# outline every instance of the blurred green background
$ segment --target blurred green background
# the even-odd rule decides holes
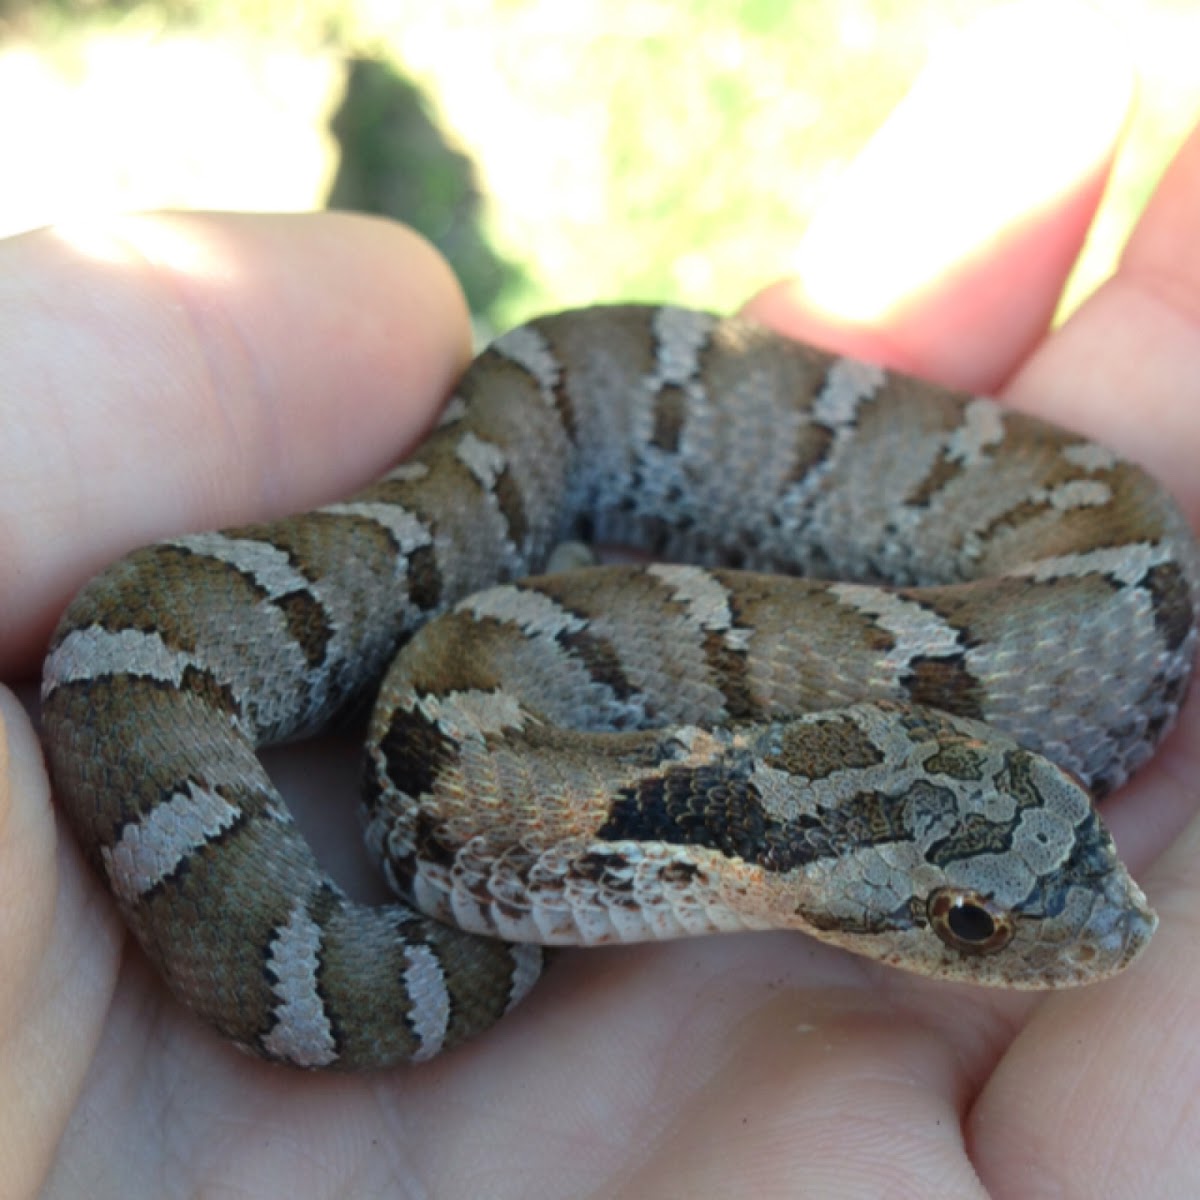
[[[506,326],[539,310],[604,299],[674,300],[727,309],[780,272],[817,198],[906,90],[933,47],[997,2],[993,0],[421,0],[143,2],[0,0],[0,234],[109,209],[169,206],[296,210],[331,205],[386,212],[419,227],[453,261],[483,330]],[[1170,155],[1200,111],[1200,5],[1194,0],[1094,0],[1117,24],[1142,77],[1138,106],[1114,181],[1069,296],[1076,300],[1109,271],[1125,234]]]

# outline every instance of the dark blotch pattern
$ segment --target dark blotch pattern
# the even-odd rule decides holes
[[[241,709],[232,690],[209,672],[197,667],[189,665],[181,673],[179,690],[199,699],[206,707],[237,717],[241,716]],[[169,684],[154,680],[149,682],[160,685],[164,690],[176,690]]]
[[[529,526],[524,501],[518,484],[513,477],[511,472],[506,468],[500,472],[493,484],[493,491],[499,509],[507,527],[511,543],[524,553],[529,533]]]
[[[417,813],[414,830],[415,855],[418,859],[444,867],[452,867],[456,854],[455,843],[442,837],[439,824],[424,809]]]
[[[943,656],[916,656],[911,660],[908,672],[902,677],[901,682],[915,703],[942,709],[957,715],[977,719],[983,717],[985,696],[983,688],[966,664],[962,651]]]
[[[687,397],[678,386],[665,386],[655,399],[651,442],[654,446],[664,451],[673,453],[679,450],[688,404]]]
[[[333,635],[325,610],[311,591],[294,591],[275,599],[274,604],[283,614],[287,623],[289,634],[301,649],[308,664],[315,669],[320,669],[324,664],[328,645]]]
[[[437,562],[436,552],[432,545],[417,547],[408,555],[407,566],[407,578],[409,597],[413,604],[424,611],[434,611],[441,605],[443,597],[443,583]]]
[[[458,759],[457,746],[435,723],[414,709],[397,708],[392,714],[386,733],[380,739],[379,746],[388,776],[411,796],[417,797],[431,793],[438,776]]]
[[[807,721],[784,729],[776,752],[764,755],[765,765],[814,780],[822,779],[840,771],[873,767],[883,762],[883,753],[858,724],[847,716],[835,715],[824,719]]]
[[[991,821],[979,814],[968,814],[962,818],[960,823],[953,833],[929,846],[926,856],[931,863],[943,868],[956,861],[970,859],[982,854],[1002,854],[1011,849],[1015,823]]]
[[[981,782],[985,776],[986,760],[975,745],[964,738],[960,741],[947,743],[934,754],[925,760],[924,767],[929,773],[945,775],[961,781]]]
[[[1019,808],[1035,808],[1041,805],[1043,801],[1035,778],[1036,772],[1035,760],[1031,754],[1021,748],[1015,748],[1005,755],[1003,771],[996,781],[997,790],[1011,797],[1017,804]]]
[[[905,504],[910,507],[927,508],[933,498],[949,484],[963,474],[963,466],[960,460],[950,458],[944,453],[932,466],[917,488],[906,497]]]
[[[556,640],[565,652],[584,665],[591,678],[607,687],[615,697],[625,699],[638,694],[639,689],[632,684],[624,673],[619,652],[606,640],[587,630],[564,630],[557,635]]]
[[[704,655],[709,668],[719,685],[724,702],[727,717],[734,721],[756,720],[762,716],[761,707],[754,693],[748,670],[748,656],[745,651],[729,646],[726,633],[710,630],[703,634]]]
[[[669,768],[622,790],[597,835],[601,840],[618,841],[627,839],[706,847],[772,872],[786,872],[821,858],[834,857],[866,841],[881,843],[910,837],[906,799],[868,790],[840,802],[836,808],[822,809],[784,821],[766,810],[745,766],[708,765],[699,767]]]
[[[685,886],[695,883],[705,883],[704,873],[697,864],[682,861],[667,864],[660,872],[660,877],[664,884],[671,886]]]
[[[626,873],[629,865],[627,858],[619,853],[608,854],[599,852],[592,852],[578,857],[571,863],[570,874],[579,880],[594,884],[611,892],[631,892],[633,887],[633,879]]]
[[[1168,648],[1173,652],[1178,651],[1191,632],[1193,617],[1192,597],[1186,580],[1180,567],[1174,563],[1166,563],[1150,568],[1137,585],[1151,592],[1154,603],[1154,621]]]

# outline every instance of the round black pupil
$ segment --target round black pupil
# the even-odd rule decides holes
[[[947,923],[951,931],[962,941],[973,943],[982,942],[990,938],[995,932],[995,922],[986,909],[974,904],[961,904],[950,909],[947,915]]]

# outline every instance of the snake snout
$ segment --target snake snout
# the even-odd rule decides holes
[[[1144,893],[1121,865],[1112,872],[1103,894],[1103,903],[1098,905],[1089,926],[1090,938],[1080,940],[1079,948],[1092,947],[1092,961],[1097,959],[1110,964],[1112,973],[1123,969],[1139,955],[1149,942],[1157,928],[1158,920]]]

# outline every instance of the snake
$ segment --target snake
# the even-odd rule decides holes
[[[920,976],[1022,990],[1107,980],[1142,952],[1158,919],[1117,854],[1094,804],[1150,758],[1184,702],[1195,654],[1200,553],[1179,507],[1146,471],[1092,441],[1009,408],[791,340],[747,320],[669,306],[598,305],[537,318],[500,336],[468,365],[424,444],[382,478],[345,500],[278,521],[182,535],[130,552],[85,585],[65,610],[45,658],[42,695],[45,749],[57,798],[80,844],[166,988],[228,1040],[266,1060],[306,1068],[368,1069],[430,1058],[491,1026],[529,991],[551,946],[622,943],[737,930],[791,929]],[[366,731],[361,807],[366,839],[397,899],[377,906],[350,900],[314,853],[260,762],[257,748],[340,724]],[[573,540],[634,552],[569,572],[546,569],[555,547]]]

